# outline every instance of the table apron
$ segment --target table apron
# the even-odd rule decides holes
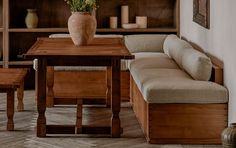
[[[112,61],[116,60],[120,61],[120,59],[93,59],[87,58],[89,59],[84,59],[76,58],[78,59],[73,58],[71,59],[47,59],[47,66],[110,66],[112,65]]]

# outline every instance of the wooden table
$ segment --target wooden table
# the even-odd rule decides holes
[[[121,59],[131,59],[135,57],[127,50],[121,38],[94,38],[93,42],[86,46],[75,46],[70,38],[39,38],[36,43],[32,46],[26,54],[25,57],[31,59],[37,58],[38,59],[37,82],[37,106],[38,110],[37,129],[37,137],[45,137],[47,133],[56,133],[56,131],[60,131],[64,133],[69,133],[75,131],[74,127],[68,126],[64,127],[58,126],[46,125],[46,119],[45,115],[46,105],[46,74],[47,66],[67,66],[65,65],[74,66],[107,66],[111,71],[111,107],[112,113],[110,125],[109,127],[86,127],[82,126],[82,133],[89,133],[95,131],[99,131],[103,133],[107,130],[112,137],[120,137],[121,130],[119,114],[120,110],[120,67]],[[68,132],[64,131],[68,128]]]
[[[24,84],[24,79],[27,73],[27,69],[16,69],[0,68],[0,92],[6,92],[7,94],[7,119],[8,117],[7,126],[7,130],[11,131],[14,130],[14,124],[13,120],[14,112],[14,91],[17,90],[17,95],[18,101],[17,110],[19,111],[23,111],[24,107],[23,102]]]

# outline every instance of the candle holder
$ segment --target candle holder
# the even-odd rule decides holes
[[[124,5],[122,6],[121,7],[121,27],[122,25],[122,24],[126,24],[129,23],[129,6],[128,5]]]
[[[139,28],[147,28],[147,16],[136,16],[136,24],[138,24]]]
[[[110,19],[110,28],[114,29],[117,28],[118,24],[117,25],[118,19],[116,16],[111,16]]]

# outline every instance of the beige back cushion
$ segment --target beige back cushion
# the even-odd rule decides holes
[[[125,43],[126,46],[131,53],[142,52],[163,52],[163,44],[165,39],[167,35],[154,35],[147,34],[143,35],[128,35],[124,37]]]
[[[180,46],[179,41],[180,41],[179,37],[173,34],[169,35],[168,35],[165,40],[163,44],[163,49],[164,53],[168,55],[169,56],[170,56],[169,51],[170,50],[174,49],[179,48],[182,48],[182,44],[181,43],[181,47],[178,46]]]
[[[182,56],[182,66],[186,72],[187,71],[194,79],[198,80],[207,81],[211,78],[212,64],[210,58],[205,55],[205,54],[198,51],[193,48],[186,48],[183,53]]]
[[[164,52],[167,54],[176,61],[177,64],[196,80],[208,81],[209,80],[211,75],[212,65],[210,58],[208,58],[205,54],[200,52],[196,50],[187,42],[183,40],[182,40],[175,35],[168,35],[164,43]]]
[[[163,49],[165,53],[176,61],[178,65],[182,68],[182,55],[183,51],[182,50],[186,48],[191,48],[192,46],[188,43],[187,42],[182,40],[175,35],[168,35],[165,41],[164,40],[164,44]]]

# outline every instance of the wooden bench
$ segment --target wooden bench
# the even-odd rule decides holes
[[[23,111],[24,109],[23,101],[24,87],[24,78],[27,72],[27,70],[25,69],[12,69],[0,68],[0,91],[2,92],[6,92],[7,94],[7,119],[8,117],[7,126],[7,130],[9,131],[14,130],[14,124],[13,120],[14,112],[14,91],[17,90],[17,95],[18,101],[17,110],[19,111]]]
[[[131,99],[134,112],[146,138],[149,143],[162,144],[220,144],[221,142],[220,136],[222,132],[228,125],[228,94],[227,89],[219,85],[223,85],[223,63],[219,60],[211,55],[203,52],[201,48],[194,44],[189,42],[195,49],[201,51],[211,59],[212,66],[210,82],[189,77],[190,73],[185,73],[187,68],[180,69],[173,67],[177,62],[181,61],[180,67],[187,60],[182,57],[187,56],[192,60],[197,57],[197,51],[191,53],[191,48],[181,51],[176,48],[187,48],[179,44],[183,43],[185,42],[175,38],[173,40],[169,38],[172,43],[168,45],[173,45],[171,50],[169,50],[170,55],[174,55],[173,51],[179,54],[171,59],[158,56],[154,57],[153,53],[148,56],[140,58],[136,55],[136,59],[130,63],[131,81],[130,85],[131,87]],[[201,65],[193,61],[187,61],[193,66]],[[171,63],[174,59],[176,63]],[[183,54],[183,51],[185,55],[181,57]],[[200,59],[203,61],[204,57]]]

